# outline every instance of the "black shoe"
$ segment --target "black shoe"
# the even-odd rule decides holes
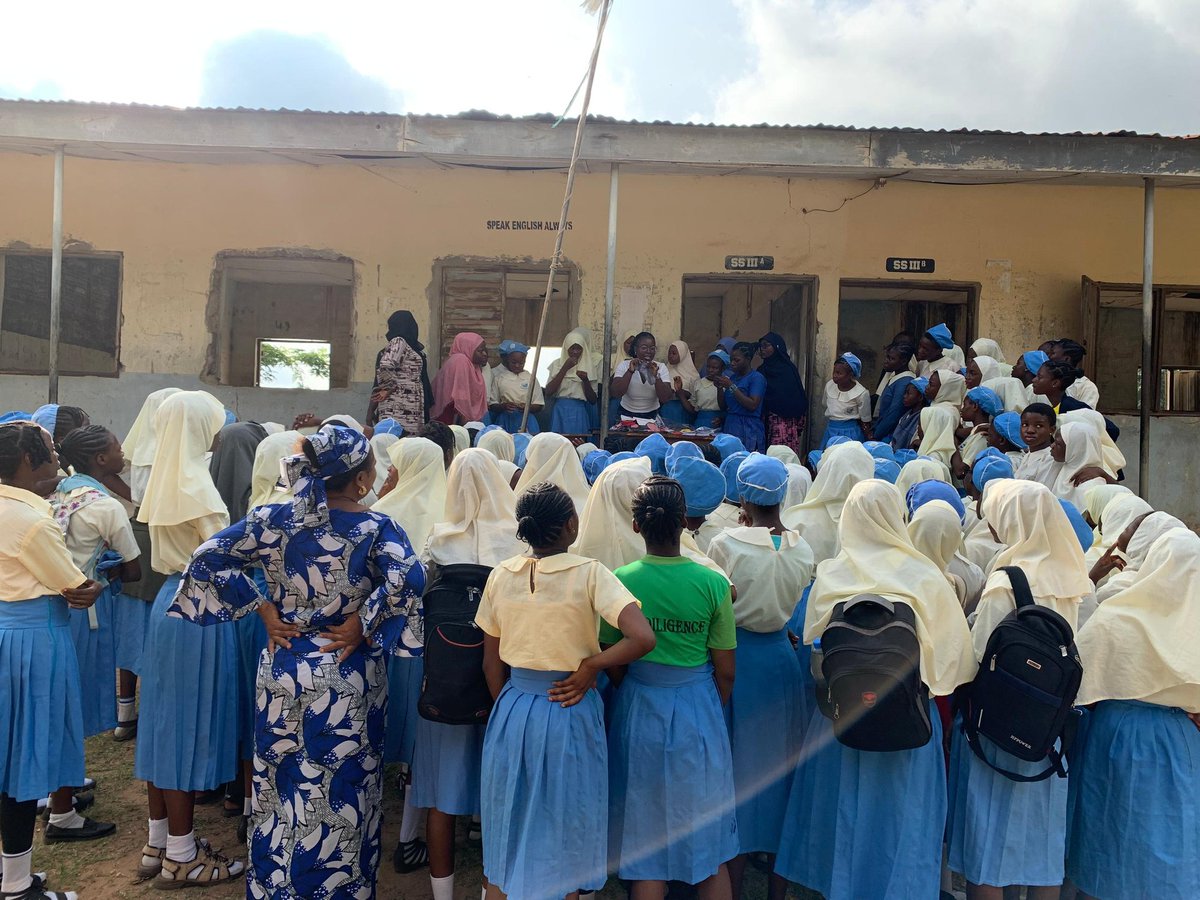
[[[96,780],[85,776],[84,785],[74,788],[74,796],[77,797],[85,793],[94,792],[97,785]]]
[[[76,828],[66,828],[50,824],[45,827],[44,836],[46,843],[52,843],[93,840],[105,837],[115,833],[116,829],[115,823],[98,822],[85,817],[83,825]]]
[[[95,794],[88,792],[74,795],[73,802],[73,812],[81,813],[93,806],[95,802]],[[45,807],[41,805],[42,801],[39,801],[39,811],[44,821],[47,821],[50,814],[50,807],[47,800]]]
[[[32,875],[31,885],[26,890],[19,892],[0,892],[0,900],[66,900],[71,894],[51,891],[47,889],[45,878],[40,872]]]
[[[138,719],[135,718],[127,722],[119,723],[113,732],[113,740],[117,742],[127,742],[135,739],[137,735],[138,725]]]
[[[400,874],[407,874],[429,866],[429,857],[427,845],[418,838],[408,842],[398,842],[393,857],[394,870]]]

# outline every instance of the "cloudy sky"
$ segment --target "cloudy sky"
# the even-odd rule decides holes
[[[1200,134],[1200,0],[615,0],[591,111],[620,118],[730,123],[827,124],[1068,131],[1132,130],[1173,134]],[[597,21],[580,10],[578,0],[417,0],[339,4],[291,0],[208,0],[178,13],[178,3],[62,0],[53,4],[20,3],[5,9],[5,50],[0,55],[0,96],[161,104],[440,113],[479,109],[511,114],[562,112],[583,73]]]

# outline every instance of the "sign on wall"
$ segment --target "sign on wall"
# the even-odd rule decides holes
[[[927,258],[892,257],[886,259],[885,270],[890,273],[907,273],[930,274],[935,271],[935,260]]]
[[[737,271],[768,271],[774,268],[774,256],[754,255],[738,255],[736,256],[726,256],[725,261],[725,269]]]

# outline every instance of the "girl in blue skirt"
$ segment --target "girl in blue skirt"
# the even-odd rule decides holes
[[[661,900],[668,880],[698,886],[701,900],[731,896],[726,862],[739,853],[731,752],[721,707],[728,700],[734,684],[735,624],[729,583],[724,577],[682,556],[679,548],[687,510],[684,491],[678,482],[659,476],[648,479],[632,498],[633,526],[645,541],[647,556],[616,571],[617,578],[637,597],[656,637],[656,648],[630,667],[619,687],[609,730],[610,814],[610,855],[622,880],[633,881],[633,900]],[[600,635],[601,645],[616,645],[622,634],[604,622]]]
[[[694,416],[694,428],[698,428],[719,429],[722,422],[719,400],[719,389],[714,381],[723,375],[728,368],[730,361],[729,356],[724,350],[714,350],[705,361],[704,375],[695,379],[688,389],[689,394],[683,401],[684,408]]]
[[[870,391],[856,380],[862,375],[862,364],[858,357],[851,353],[844,353],[834,363],[831,379],[826,383],[824,390],[824,405],[827,422],[825,434],[821,444],[822,449],[828,448],[833,437],[843,437],[853,441],[869,440],[873,438]]]
[[[1070,879],[1087,898],[1151,897],[1172,900],[1200,897],[1200,731],[1200,657],[1195,650],[1195,635],[1200,632],[1200,538],[1184,528],[1167,531],[1152,546],[1134,584],[1104,602],[1078,633],[1077,645],[1085,671],[1077,702],[1094,705],[1086,733],[1071,762],[1075,796],[1068,860]]]
[[[0,560],[0,719],[0,825],[4,859],[0,888],[4,897],[16,900],[75,900],[75,894],[46,891],[44,878],[31,872],[32,847],[38,800],[64,785],[81,785],[84,777],[83,734],[79,671],[69,625],[69,609],[88,609],[100,595],[103,586],[86,578],[73,562],[49,505],[35,491],[57,476],[59,462],[49,434],[34,423],[19,421],[0,425]]]
[[[545,392],[555,398],[551,419],[550,430],[560,434],[589,434],[599,426],[598,406],[599,386],[602,375],[602,358],[591,349],[591,331],[585,328],[578,328],[568,333],[563,342],[562,352],[558,360],[550,364]]]
[[[601,700],[594,688],[599,672],[636,661],[655,649],[655,636],[633,595],[602,564],[567,552],[578,533],[578,518],[569,494],[546,482],[533,486],[517,500],[518,536],[530,545],[530,555],[508,558],[490,576],[475,621],[485,634],[485,670],[495,701],[484,740],[482,824],[487,895],[490,900],[508,896],[524,900],[575,897],[580,890],[597,891],[606,883],[608,838],[608,758]],[[601,618],[624,635],[615,645],[601,652],[597,636]]]
[[[767,445],[763,415],[763,399],[766,392],[766,379],[751,367],[755,349],[754,345],[739,342],[730,355],[731,376],[722,375],[713,381],[720,391],[718,398],[723,420],[723,432],[738,438],[747,450],[765,452]]]
[[[761,852],[772,858],[779,851],[785,810],[800,752],[804,725],[797,712],[803,708],[801,670],[785,627],[813,574],[813,552],[803,538],[780,523],[780,505],[787,493],[788,473],[784,462],[754,452],[736,468],[735,489],[750,525],[730,528],[712,540],[708,555],[726,572],[738,591],[734,606],[737,628],[737,677],[727,712],[736,792],[739,854],[731,865],[732,894],[739,897],[746,854]],[[770,897],[782,899],[787,886],[780,878],[773,878]]]

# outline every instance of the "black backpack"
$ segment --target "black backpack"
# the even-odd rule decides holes
[[[487,566],[464,564],[441,566],[434,581],[427,586],[423,599],[425,644],[424,653],[424,674],[417,712],[425,719],[451,725],[484,724],[494,703],[483,671],[484,633],[473,623],[490,570]]]
[[[1073,742],[1080,714],[1073,708],[1083,671],[1070,626],[1061,615],[1035,603],[1026,576],[1019,567],[1004,567],[1015,593],[1016,609],[1002,620],[989,638],[977,678],[960,693],[963,732],[976,757],[1015,782],[1041,781],[1054,775],[1068,777],[1063,761]],[[1049,759],[1048,769],[1036,775],[1019,775],[992,764],[984,755],[980,742],[980,734],[1015,757],[1032,762]]]
[[[932,737],[928,690],[920,676],[920,646],[917,636],[915,612],[905,603],[894,603],[878,595],[864,594],[837,604],[821,638],[821,672],[825,681],[817,685],[817,699],[823,713],[832,720],[834,734],[841,744],[862,751],[892,752],[925,746]]]

